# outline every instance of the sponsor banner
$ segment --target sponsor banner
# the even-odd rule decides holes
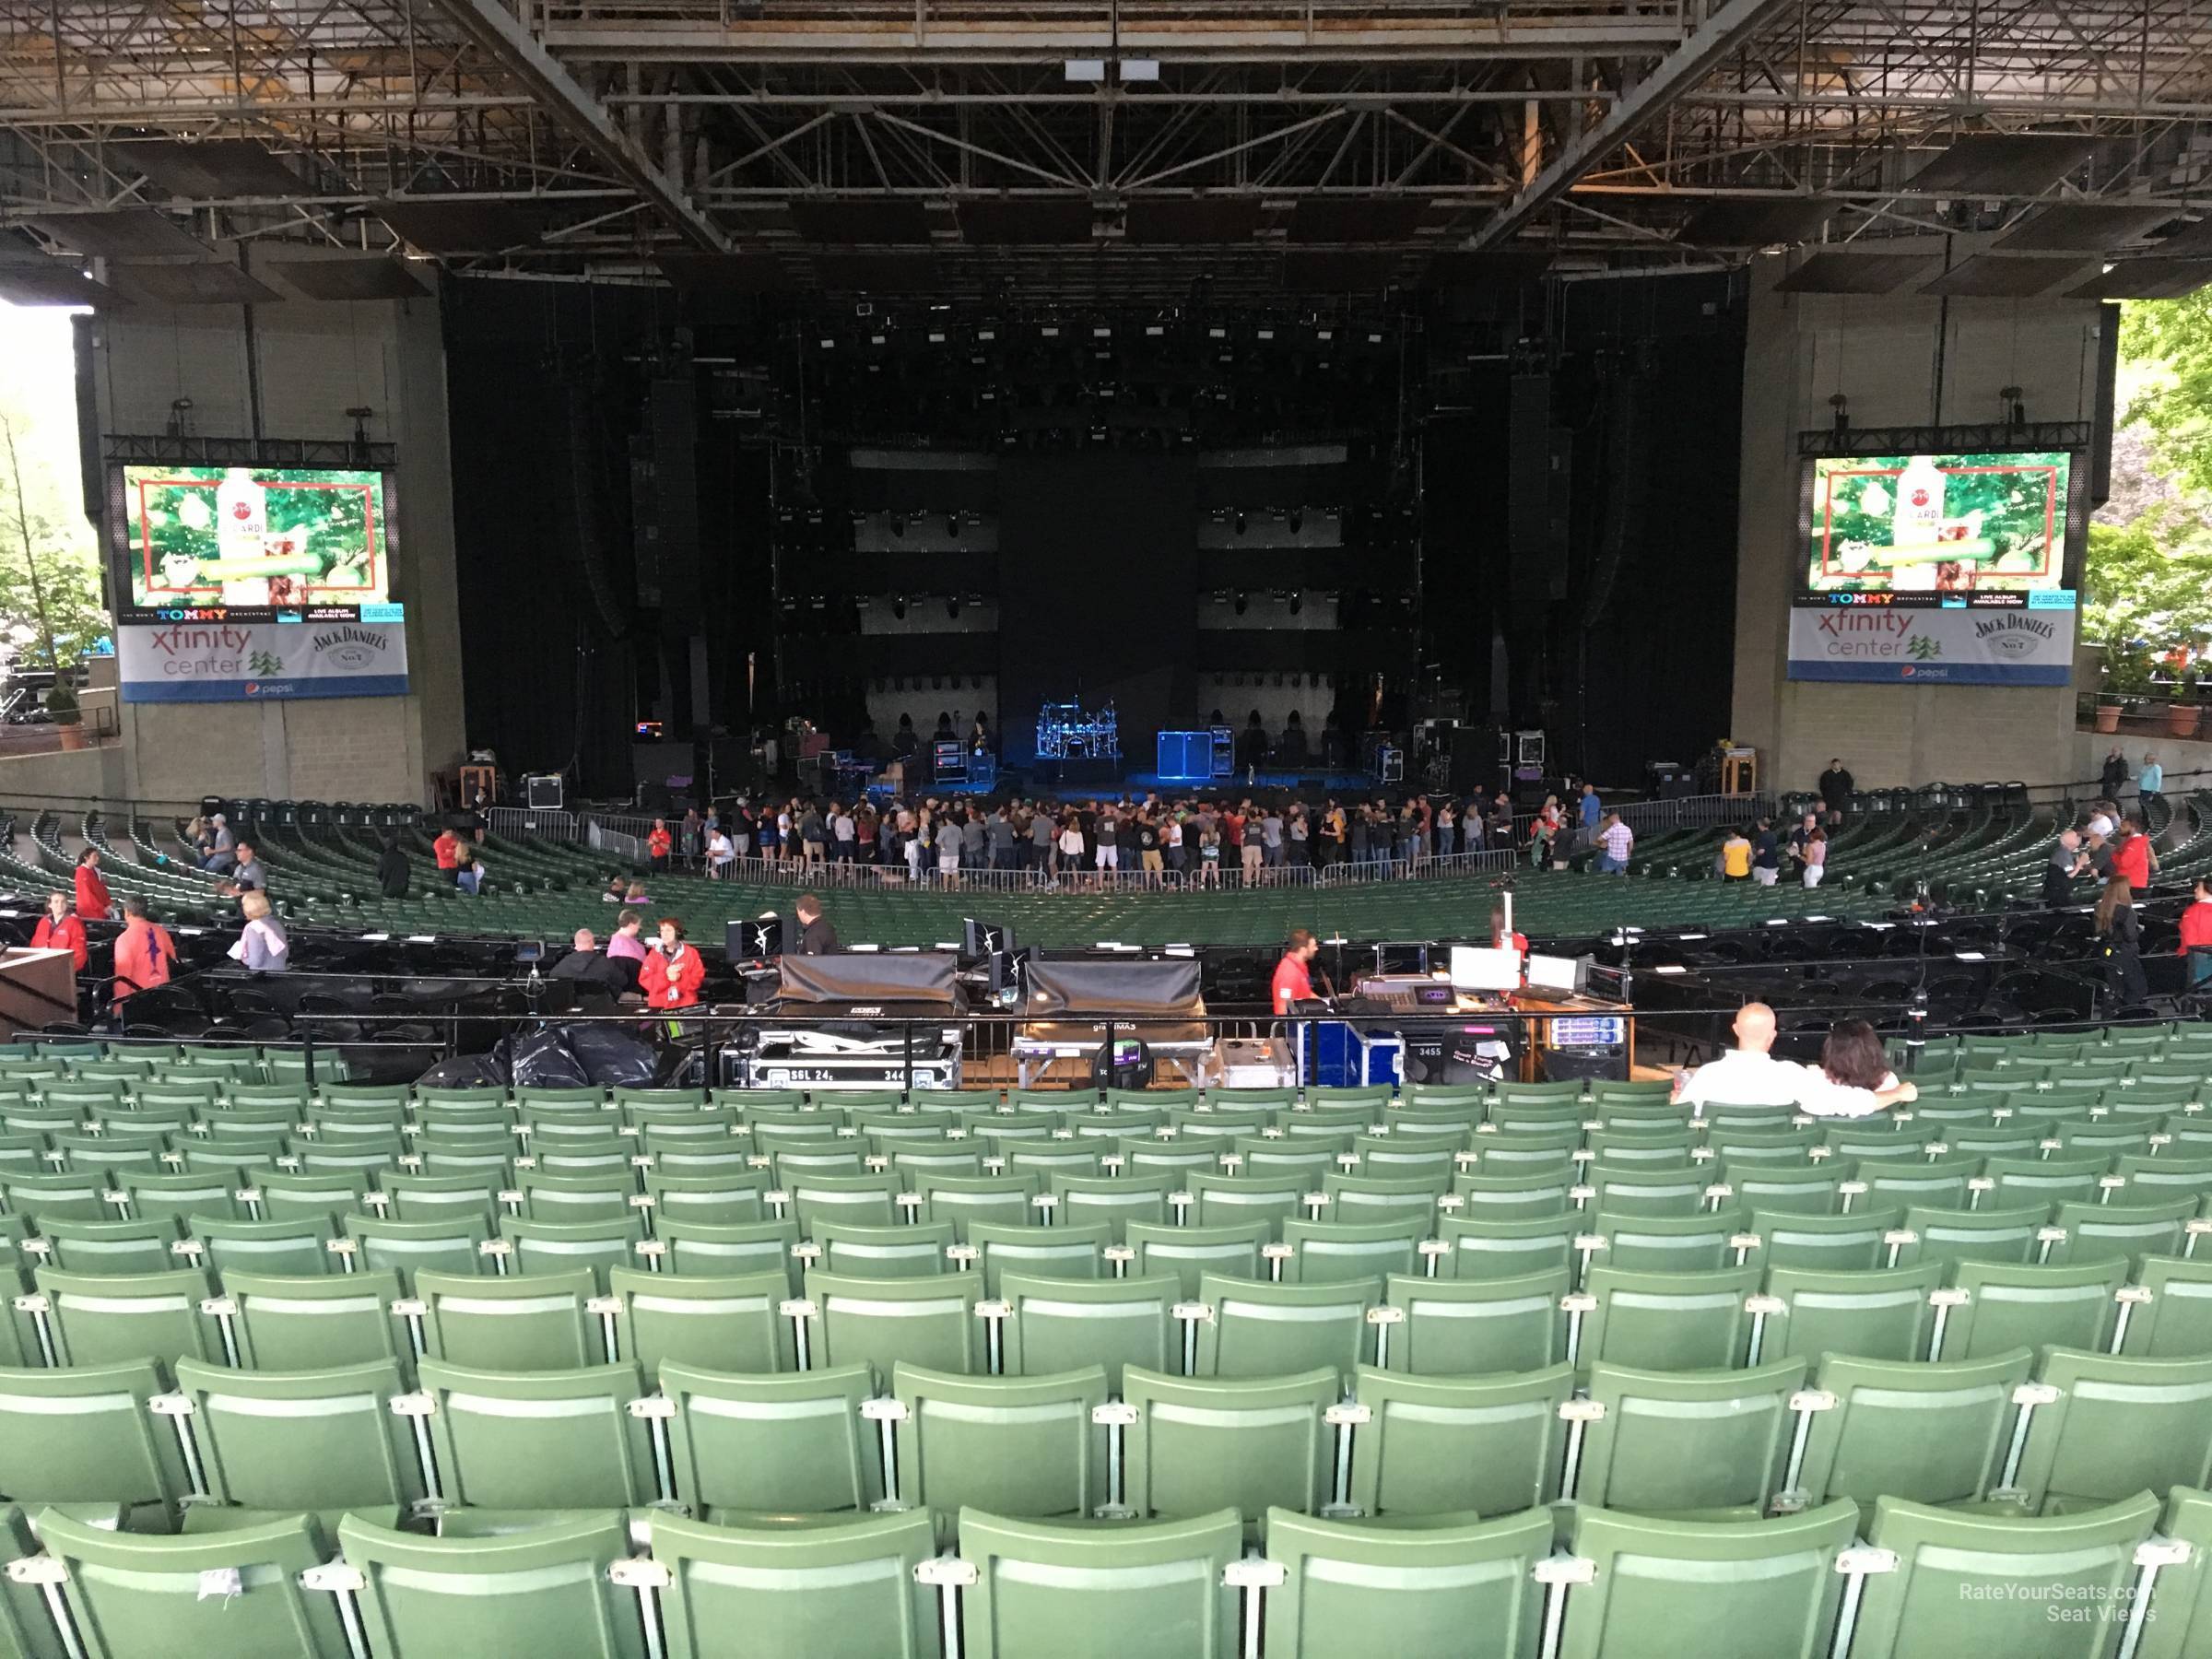
[[[1788,676],[1792,680],[1924,684],[2060,686],[2070,684],[2077,617],[2069,594],[2030,596],[2046,602],[2018,608],[1913,608],[1863,605],[1793,607],[1790,618]]]
[[[404,626],[357,620],[247,622],[217,617],[116,628],[122,697],[125,702],[205,701],[403,695],[409,690]]]

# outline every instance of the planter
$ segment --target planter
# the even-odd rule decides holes
[[[2122,710],[2120,703],[2100,701],[2096,705],[2092,728],[2100,734],[2112,734],[2118,731]]]
[[[83,725],[79,722],[57,723],[63,749],[66,751],[83,750],[87,746]]]
[[[2177,738],[2191,738],[2196,735],[2201,719],[2202,710],[2195,704],[2177,703],[2169,704],[2167,711],[2166,729],[2169,735]]]

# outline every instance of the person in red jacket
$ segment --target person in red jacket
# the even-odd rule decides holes
[[[437,867],[442,879],[449,884],[457,884],[461,846],[460,839],[450,824],[433,841],[433,851]]]
[[[663,918],[658,922],[659,942],[640,967],[639,979],[650,1007],[656,1009],[676,1009],[695,1006],[706,970],[699,952],[686,942],[684,924],[674,918]]]
[[[57,890],[49,894],[46,913],[36,925],[31,940],[32,948],[68,949],[72,955],[76,972],[82,973],[88,964],[88,948],[83,923],[71,912],[69,896]]]
[[[653,869],[657,873],[665,873],[668,869],[673,842],[673,838],[663,818],[655,818],[646,840],[646,846]]]
[[[112,914],[111,893],[98,871],[100,853],[95,847],[86,846],[79,853],[75,877],[76,915],[83,920],[108,920]]]
[[[2199,876],[2193,885],[2193,901],[2181,912],[2179,951],[2185,959],[2185,980],[2193,991],[2212,984],[2212,881]]]
[[[166,929],[149,921],[143,899],[133,895],[124,900],[124,928],[115,942],[113,1002],[121,1003],[135,992],[149,990],[168,983],[177,955],[173,942]]]

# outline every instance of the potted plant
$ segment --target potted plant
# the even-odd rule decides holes
[[[2150,685],[2154,665],[2148,654],[2138,647],[2116,645],[2106,655],[2103,682],[2095,713],[2095,729],[2101,733],[2115,733],[2126,702],[2143,696]]]
[[[2187,739],[2196,736],[2201,718],[2200,687],[2198,672],[2193,667],[2184,672],[2177,684],[2175,693],[2167,709],[2167,733],[2172,737]]]
[[[85,747],[81,712],[75,689],[65,679],[58,678],[45,699],[45,707],[59,730],[64,750],[79,750]]]

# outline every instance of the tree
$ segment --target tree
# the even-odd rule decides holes
[[[70,547],[67,535],[38,510],[28,491],[17,447],[15,422],[0,412],[0,441],[7,465],[0,480],[0,629],[10,656],[58,672],[75,664],[94,642],[110,633],[110,621],[101,608],[96,565]]]
[[[2150,431],[2159,459],[2191,488],[2212,493],[2212,290],[2203,290],[2181,300],[2131,303],[2123,309],[2121,352],[2131,362],[2157,369],[2157,379],[2121,413],[2124,422],[2140,421]]]
[[[2212,633],[2212,551],[2192,538],[2174,547],[2165,513],[2146,513],[2124,526],[2096,522],[2089,524],[2082,619],[2085,636],[2116,653],[2132,646],[2147,646],[2159,656],[2184,647],[2196,652]]]

